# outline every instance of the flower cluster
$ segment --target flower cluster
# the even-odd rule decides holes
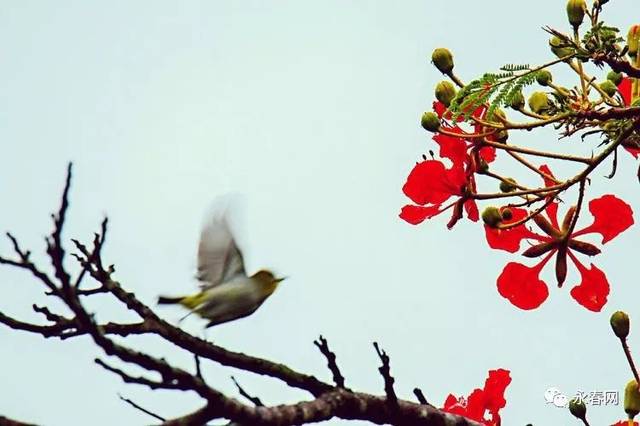
[[[491,248],[507,251],[513,253],[519,251],[522,240],[534,243],[521,254],[526,257],[542,259],[535,265],[530,267],[516,262],[511,262],[506,265],[497,281],[498,292],[514,305],[524,310],[535,309],[547,299],[549,292],[546,284],[538,275],[551,258],[556,257],[555,272],[558,287],[562,287],[567,275],[567,257],[573,262],[581,276],[581,281],[571,289],[570,294],[579,304],[592,311],[599,312],[606,302],[609,291],[609,284],[605,274],[592,263],[588,268],[577,258],[576,253],[588,256],[594,256],[600,253],[600,248],[579,238],[584,235],[596,233],[602,235],[602,244],[609,242],[633,224],[633,214],[629,205],[613,195],[605,195],[589,202],[589,209],[594,221],[587,226],[574,231],[577,216],[576,207],[568,208],[562,222],[558,220],[559,203],[551,199],[543,213],[536,215],[532,219],[543,234],[535,232],[524,224],[503,230],[485,224],[486,238]],[[512,219],[502,222],[507,225],[523,218],[528,213],[523,209],[512,208]],[[539,169],[549,176],[554,176],[546,164]]]
[[[476,389],[467,397],[457,397],[450,393],[444,403],[443,411],[462,416],[481,423],[487,426],[499,426],[501,423],[499,412],[507,404],[504,395],[505,391],[511,381],[510,372],[504,369],[489,370],[488,376],[482,389]]]
[[[508,123],[502,111],[493,116],[501,116],[493,123],[489,121],[487,104],[482,104],[466,117],[473,129],[465,132],[460,126],[464,113],[454,116],[448,108],[456,90],[450,85],[440,83],[436,89],[436,98],[441,99],[433,104],[433,113],[424,113],[422,127],[434,133],[432,138],[439,148],[439,158],[426,159],[417,163],[411,171],[402,189],[404,193],[412,202],[401,209],[400,218],[415,226],[450,209],[452,214],[446,226],[450,229],[463,217],[464,211],[469,220],[476,222],[482,217],[485,223],[485,234],[490,247],[514,253],[519,252],[523,241],[532,245],[521,253],[524,257],[541,259],[532,267],[518,262],[508,262],[497,280],[498,293],[520,309],[529,310],[539,307],[549,296],[549,288],[539,273],[554,258],[557,287],[562,287],[567,277],[568,264],[573,264],[581,278],[570,290],[570,296],[589,311],[599,312],[606,303],[611,288],[604,272],[593,264],[586,265],[579,259],[579,255],[594,256],[602,251],[596,246],[580,238],[586,234],[600,234],[604,245],[634,224],[632,209],[628,204],[610,193],[587,202],[593,221],[589,226],[578,226],[581,204],[566,209],[562,222],[558,218],[559,194],[578,182],[557,180],[547,165],[536,167],[526,164],[544,178],[544,186],[537,190],[521,191],[520,198],[525,202],[508,204],[500,208],[489,207],[480,215],[476,200],[482,198],[477,190],[476,179],[479,175],[488,175],[501,181],[500,190],[506,195],[524,187],[519,186],[515,180],[490,173],[488,169],[496,158],[496,147],[506,146],[506,139],[499,136],[507,131],[499,129]],[[617,88],[624,103],[629,106],[632,96],[632,84],[630,78],[620,77]],[[628,138],[620,145],[637,158],[640,154],[640,146],[633,145],[633,138]],[[523,208],[542,201],[546,203],[544,209]],[[576,159],[591,165],[591,159]],[[537,232],[531,228],[530,223],[536,223]],[[550,85],[550,77],[543,80]],[[581,188],[580,201],[584,195]],[[584,175],[582,185],[587,181]]]

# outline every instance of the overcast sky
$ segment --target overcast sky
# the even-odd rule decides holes
[[[111,221],[104,261],[115,264],[117,280],[151,305],[159,293],[193,292],[196,243],[204,209],[215,196],[234,190],[248,195],[246,262],[250,272],[266,265],[291,278],[251,317],[208,330],[208,338],[227,348],[278,361],[328,380],[325,361],[311,342],[322,332],[335,351],[349,386],[376,394],[384,391],[372,342],[377,340],[390,355],[399,396],[411,399],[414,386],[421,386],[430,402],[440,407],[449,392],[462,396],[483,385],[489,369],[504,368],[512,370],[503,425],[574,424],[566,411],[544,403],[543,392],[553,385],[564,392],[621,390],[631,375],[607,322],[611,312],[622,308],[638,319],[637,226],[607,245],[595,263],[607,273],[612,289],[609,302],[599,315],[583,309],[569,295],[570,285],[558,290],[550,279],[550,297],[540,309],[524,313],[498,295],[494,282],[506,262],[518,256],[488,249],[481,225],[462,220],[452,232],[446,229],[447,216],[413,227],[396,217],[405,200],[400,188],[416,160],[435,145],[418,124],[422,111],[430,108],[433,87],[442,77],[428,62],[434,47],[448,46],[455,54],[457,72],[465,81],[508,63],[542,63],[550,58],[544,24],[568,31],[563,1],[510,2],[430,1],[168,1],[0,1],[0,167],[0,230],[11,230],[45,266],[43,237],[51,230],[49,213],[57,208],[67,162],[74,161],[75,171],[65,238],[89,239],[105,214]],[[0,414],[45,425],[147,424],[153,420],[118,400],[119,393],[166,417],[182,415],[202,405],[196,396],[153,391],[123,382],[94,364],[94,357],[106,358],[86,337],[62,342],[0,327]],[[25,274],[0,268],[0,311],[25,320],[42,321],[31,309],[32,303],[54,303],[43,295],[43,287]],[[236,397],[230,374],[270,405],[308,397],[277,382],[205,363],[208,383]],[[595,179],[590,193],[594,198],[611,190],[638,208],[636,162],[624,154],[615,180]],[[192,359],[182,351],[150,337],[126,339],[127,343],[192,369]],[[625,30],[639,19],[635,0],[612,0],[603,17]],[[102,295],[87,305],[101,319],[127,319],[133,316]],[[621,406],[588,407],[594,426],[625,418]],[[511,137],[523,144],[558,146],[553,131]],[[182,326],[200,336],[203,322],[191,317]],[[157,312],[175,322],[184,312],[162,307]],[[574,85],[568,74],[557,71],[556,79],[566,85]],[[0,253],[11,253],[8,242],[0,241]],[[515,177],[520,171],[505,160],[504,165]],[[567,284],[576,284],[576,273],[571,267]],[[566,178],[569,172],[557,164],[557,174]],[[610,173],[607,165],[596,176]]]

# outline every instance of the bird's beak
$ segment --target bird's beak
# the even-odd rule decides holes
[[[277,278],[275,279],[275,283],[279,283],[283,281],[288,278],[290,277],[286,276],[285,277]]]

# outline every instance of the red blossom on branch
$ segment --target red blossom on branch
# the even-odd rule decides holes
[[[439,157],[451,160],[452,166],[448,170],[440,160],[426,160],[417,164],[410,173],[402,190],[415,204],[404,205],[399,216],[409,223],[415,225],[435,216],[450,208],[453,209],[451,218],[446,227],[452,228],[463,215],[463,210],[466,211],[467,217],[474,222],[479,220],[479,212],[475,201],[469,196],[476,191],[475,174],[479,167],[479,161],[492,162],[495,158],[495,149],[491,147],[480,148],[470,133],[464,132],[458,125],[448,125],[447,131],[459,134],[459,137],[441,133],[436,133],[432,138],[440,147]],[[434,110],[440,118],[444,117],[451,118],[451,114],[447,111],[445,106],[439,102],[434,102]],[[486,111],[486,107],[480,106],[471,116],[482,119]],[[460,197],[458,200],[446,206],[442,205],[451,197]],[[479,126],[474,126],[475,131],[480,131]]]
[[[448,158],[455,164],[468,164],[471,160],[469,151],[478,152],[479,157],[487,163],[493,162],[496,157],[496,150],[492,147],[480,147],[480,140],[471,136],[472,134],[466,132],[456,124],[451,125],[445,122],[445,129],[450,133],[454,133],[460,135],[459,137],[438,133],[433,136],[433,140],[440,146],[440,151],[439,155],[443,158]],[[451,114],[441,102],[437,101],[433,103],[433,109],[440,118],[451,119]],[[471,115],[471,117],[482,120],[486,116],[487,109],[485,105],[480,105]],[[483,127],[475,123],[473,127],[474,134],[482,133]],[[458,121],[462,121],[462,116],[459,116]]]
[[[510,372],[504,369],[499,369],[495,370],[490,370],[483,389],[475,389],[467,398],[454,396],[453,394],[449,394],[446,399],[442,410],[454,414],[460,415],[482,423],[487,426],[499,426],[501,422],[499,411],[506,405],[506,401],[504,397],[505,390],[511,381]]]
[[[469,198],[469,194],[475,190],[475,182],[472,175],[467,174],[462,165],[454,165],[447,170],[442,162],[435,160],[428,160],[416,164],[403,187],[403,191],[416,205],[405,205],[400,213],[400,217],[409,223],[416,225],[427,219],[437,215],[453,206],[453,215],[447,227],[451,228],[462,216],[462,209],[466,210],[468,219],[478,222],[479,216],[478,208],[474,200]],[[455,203],[446,206],[441,205],[451,197],[461,197]]]
[[[618,86],[618,90],[623,99],[625,106],[630,106],[632,102],[632,81],[629,77],[624,77]],[[623,143],[622,145],[624,149],[634,156],[636,159],[640,154],[640,148],[635,147],[626,145]]]
[[[507,230],[496,229],[485,225],[486,237],[490,247],[514,253],[518,251],[523,240],[533,242],[532,246],[525,250],[521,255],[532,258],[543,257],[536,265],[530,267],[516,262],[508,263],[497,280],[497,287],[500,294],[520,309],[528,310],[538,308],[548,298],[548,288],[546,283],[540,279],[539,274],[552,257],[556,258],[555,270],[558,287],[562,286],[567,274],[567,259],[571,260],[580,274],[582,280],[570,290],[570,294],[579,304],[592,311],[599,312],[606,303],[609,292],[609,285],[605,273],[592,264],[588,268],[577,258],[576,253],[595,257],[601,250],[594,245],[577,238],[583,235],[597,233],[602,235],[602,244],[607,243],[628,228],[634,223],[632,210],[628,204],[612,195],[605,195],[589,202],[589,210],[593,217],[593,224],[573,232],[572,225],[576,211],[575,207],[569,207],[561,224],[557,221],[558,205],[556,201],[551,202],[545,210],[545,214],[538,214],[532,218],[543,234],[536,233],[523,224]],[[512,209],[513,218],[502,223],[507,225],[525,217],[526,213],[523,209]],[[551,176],[549,168],[542,165],[541,170]]]

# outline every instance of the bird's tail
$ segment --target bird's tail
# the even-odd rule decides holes
[[[157,304],[179,304],[183,301],[184,297],[174,297],[160,296],[159,295]]]

